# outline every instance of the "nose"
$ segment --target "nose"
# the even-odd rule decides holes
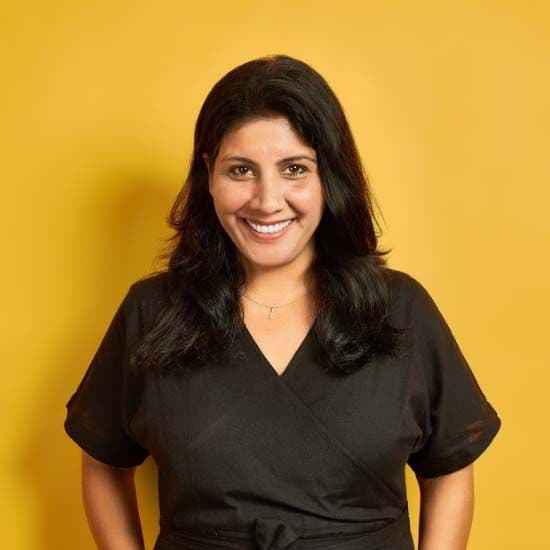
[[[285,183],[277,173],[264,173],[254,182],[253,194],[249,205],[255,210],[268,214],[281,210],[284,206],[284,199]]]

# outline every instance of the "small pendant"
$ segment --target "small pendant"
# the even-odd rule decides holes
[[[272,313],[274,308],[272,307],[270,307],[270,311],[268,317],[268,319],[272,319]]]

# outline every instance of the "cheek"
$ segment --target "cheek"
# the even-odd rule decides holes
[[[248,190],[242,186],[232,186],[220,184],[221,185],[214,185],[210,191],[217,213],[221,215],[233,214],[241,208],[248,200]]]
[[[288,196],[288,200],[302,213],[306,214],[310,217],[320,217],[321,213],[322,213],[324,201],[321,187],[316,185],[308,186],[301,189],[294,189]]]
[[[325,203],[324,198],[324,191],[321,183],[319,182],[315,188],[313,194],[312,201],[312,205],[315,205],[317,216],[320,218],[323,212]]]

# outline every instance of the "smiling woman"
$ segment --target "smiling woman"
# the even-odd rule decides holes
[[[252,549],[413,550],[404,473],[408,464],[433,494],[422,525],[428,525],[433,549],[443,540],[466,541],[472,477],[458,474],[443,485],[437,479],[463,470],[484,452],[500,428],[500,419],[479,386],[446,321],[426,289],[414,277],[385,265],[388,252],[379,250],[371,190],[342,107],[325,79],[306,63],[281,54],[249,61],[231,70],[211,89],[198,115],[190,173],[173,206],[168,222],[175,231],[165,255],[169,266],[131,284],[81,382],[67,403],[66,432],[85,452],[110,470],[84,487],[92,531],[105,547],[141,547],[134,498],[127,475],[121,483],[114,467],[131,471],[151,454],[159,470],[160,531],[154,549]]]

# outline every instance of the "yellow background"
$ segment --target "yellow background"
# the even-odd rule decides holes
[[[484,391],[503,420],[501,432],[475,465],[476,501],[469,550],[537,548],[547,539],[548,479],[549,289],[549,106],[550,12],[547,2],[495,1],[227,2],[105,1],[33,2],[5,5],[0,23],[2,70],[1,107],[3,283],[2,436],[1,485],[2,548],[19,549],[94,549],[81,503],[79,450],[64,433],[65,403],[81,378],[116,307],[130,283],[153,268],[153,260],[168,233],[164,219],[186,175],[195,119],[206,94],[218,79],[237,64],[268,53],[284,53],[303,59],[324,75],[343,103],[385,220],[382,246],[394,248],[389,265],[415,275],[431,292],[451,326]],[[136,473],[147,548],[151,548],[157,533],[156,473],[151,458]],[[416,541],[418,491],[412,471],[406,468],[413,533]]]

